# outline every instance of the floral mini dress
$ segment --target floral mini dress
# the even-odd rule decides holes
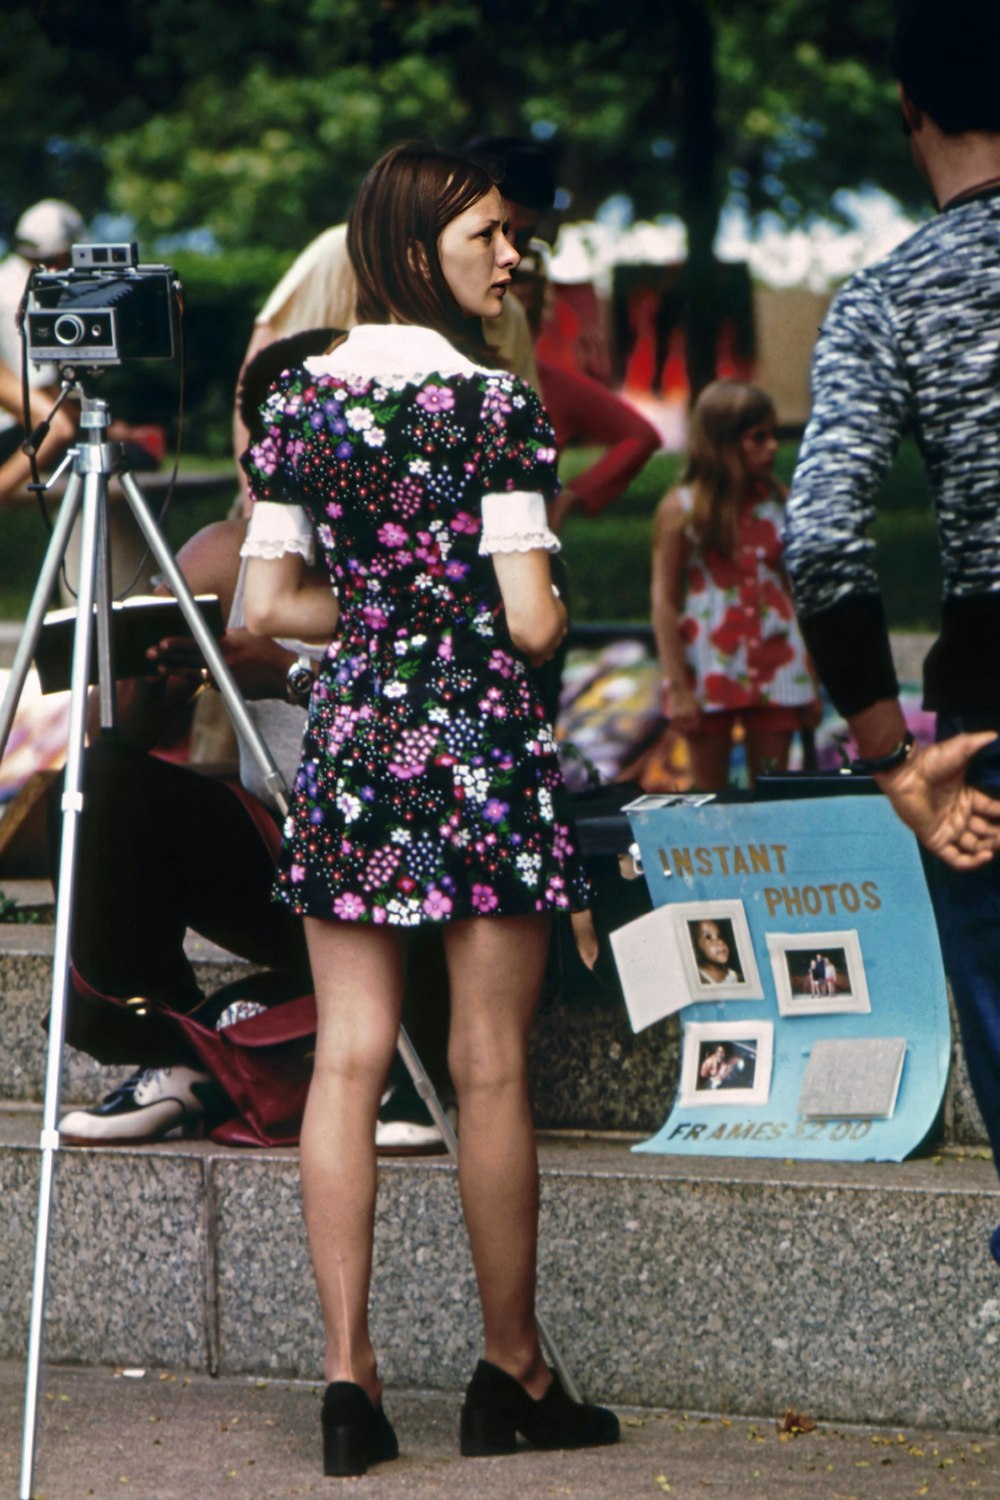
[[[262,407],[265,435],[243,458],[256,504],[243,551],[270,558],[295,549],[310,561],[317,551],[340,601],[340,622],[317,675],[283,838],[276,892],[295,912],[322,918],[405,927],[474,916],[581,909],[591,902],[553,741],[534,673],[509,640],[491,553],[559,547],[545,521],[544,498],[556,491],[556,453],[550,425],[535,393],[515,377],[475,365],[430,329],[362,324],[331,352],[281,374]]]
[[[692,489],[685,485],[675,492],[686,517],[685,590],[679,625],[689,679],[704,713],[776,706],[804,706],[815,698],[816,690],[782,565],[783,504],[776,491],[769,489],[744,504],[738,522],[737,545],[731,558],[710,549],[703,552],[691,528],[694,500]]]

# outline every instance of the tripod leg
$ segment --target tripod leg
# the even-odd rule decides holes
[[[98,667],[100,722],[102,730],[114,729],[117,718],[117,691],[113,661],[113,645],[111,629],[111,551],[108,507],[105,503],[99,510],[95,577],[96,626],[96,648]]]
[[[440,1131],[450,1154],[457,1164],[458,1154],[458,1139],[433,1085],[405,1029],[401,1025],[398,1043],[398,1052],[411,1077],[416,1091],[423,1100]],[[582,1401],[581,1394],[537,1308],[535,1318],[541,1340],[567,1394],[575,1401]]]
[[[127,470],[119,475],[126,496],[149,546],[181,608],[215,682],[218,686],[237,731],[254,755],[268,790],[283,813],[287,812],[287,786],[257,726],[248,714],[244,700],[210,630],[206,626],[185,579],[134,478]]]
[[[88,474],[84,482],[83,529],[80,584],[74,639],[67,758],[63,799],[63,835],[58,880],[45,1094],[40,1145],[41,1163],[25,1395],[20,1500],[31,1500],[38,1412],[38,1388],[40,1375],[55,1154],[59,1147],[58,1122],[66,1000],[68,982],[78,822],[82,807],[82,762],[87,710],[89,667],[94,613],[96,553],[100,507],[106,502],[105,480],[98,474]]]
[[[45,556],[13,662],[8,685],[0,711],[0,760],[4,753],[26,678],[34,657],[42,626],[43,619],[54,592],[72,529],[79,511],[82,483],[75,471],[70,477]]]

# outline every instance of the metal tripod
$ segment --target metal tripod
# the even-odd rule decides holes
[[[116,699],[111,636],[111,579],[108,513],[108,480],[116,475],[140,529],[182,611],[238,733],[252,751],[269,792],[284,816],[288,809],[286,784],[192,595],[176,561],[123,456],[120,444],[107,442],[110,419],[107,403],[88,398],[72,378],[63,390],[80,395],[83,441],[70,451],[49,485],[68,467],[70,475],[20,639],[0,713],[0,754],[2,758],[74,525],[82,509],[81,562],[73,646],[65,784],[62,800],[62,843],[56,890],[56,915],[45,1088],[40,1145],[40,1176],[28,1348],[19,1500],[32,1500],[49,1242],[61,1087],[62,1057],[70,963],[79,821],[83,810],[83,758],[93,635],[95,630],[101,729],[114,728]],[[458,1139],[411,1041],[401,1027],[398,1051],[453,1157],[457,1160]],[[539,1314],[538,1332],[566,1390],[576,1400],[580,1395]]]

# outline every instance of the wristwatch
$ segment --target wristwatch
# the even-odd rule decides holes
[[[294,706],[304,707],[308,705],[315,679],[312,667],[311,658],[307,655],[303,654],[298,656],[289,668],[286,677],[286,700]]]

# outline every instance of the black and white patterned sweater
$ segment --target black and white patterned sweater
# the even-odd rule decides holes
[[[924,459],[936,509],[943,574],[941,633],[925,664],[925,703],[938,711],[1000,710],[1000,188],[938,214],[874,267],[854,275],[837,294],[825,319],[813,362],[813,406],[800,453],[787,510],[785,558],[806,640],[821,677],[841,714],[852,714],[898,692],[868,529],[875,515],[874,500],[902,436],[913,435]]]

